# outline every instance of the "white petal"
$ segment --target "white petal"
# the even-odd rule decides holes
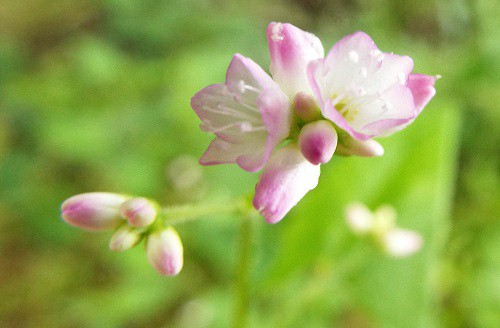
[[[385,235],[383,240],[386,251],[390,254],[396,257],[403,257],[408,256],[414,253],[420,249],[423,243],[423,240],[420,234],[416,233],[415,231],[400,229],[393,229]]]

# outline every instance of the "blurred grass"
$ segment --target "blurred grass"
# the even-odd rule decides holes
[[[178,156],[200,157],[211,137],[198,130],[198,119],[189,107],[190,97],[205,85],[222,82],[228,64],[235,51],[250,57],[266,69],[269,63],[264,31],[269,21],[288,21],[317,34],[327,50],[343,35],[361,29],[370,34],[381,49],[413,56],[417,72],[443,75],[437,86],[438,94],[413,126],[382,142],[387,154],[378,159],[338,158],[323,166],[320,184],[276,227],[256,222],[257,238],[253,247],[251,326],[259,327],[494,327],[500,325],[499,188],[499,92],[500,82],[498,2],[485,0],[470,2],[457,0],[408,2],[396,0],[383,3],[375,0],[203,1],[26,0],[19,2],[0,0],[0,281],[0,327],[226,327],[233,307],[237,223],[222,217],[188,224],[178,228],[185,245],[185,267],[180,277],[169,279],[158,276],[147,263],[142,246],[121,255],[106,251],[109,236],[89,234],[59,223],[59,203],[70,195],[93,190],[106,190],[154,197],[167,204],[250,193],[257,177],[231,166],[199,168],[203,179],[181,190],[166,170]],[[396,261],[384,257],[349,233],[342,219],[343,206],[356,199],[374,208],[385,202],[397,207],[400,225],[419,231],[425,238],[425,248],[412,258]]]

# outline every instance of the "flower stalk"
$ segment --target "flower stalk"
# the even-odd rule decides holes
[[[239,235],[239,239],[238,243],[239,247],[239,255],[236,270],[235,296],[236,302],[234,310],[233,323],[232,327],[237,328],[244,328],[248,326],[248,315],[250,303],[250,280],[251,258],[251,249],[253,237],[253,224],[252,219],[254,215],[249,214],[240,222]]]
[[[247,215],[247,213],[254,211],[250,204],[243,198],[239,198],[231,201],[223,202],[209,202],[194,204],[177,205],[165,207],[161,210],[160,215],[163,219],[163,223],[166,225],[177,225],[193,221],[203,217],[207,217],[215,215],[221,215],[234,214]]]

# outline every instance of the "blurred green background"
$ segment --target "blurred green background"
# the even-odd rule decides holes
[[[437,94],[414,124],[392,137],[380,140],[387,152],[382,158],[336,158],[322,168],[320,183],[280,224],[271,226],[258,219],[253,225],[255,241],[252,245],[250,327],[500,327],[500,192],[499,188],[500,100],[500,5],[494,0],[401,1],[323,0],[196,1],[192,0],[0,0],[0,327],[229,327],[235,302],[235,265],[238,249],[238,218],[214,217],[177,226],[185,247],[185,267],[177,278],[162,278],[148,265],[142,245],[119,255],[107,250],[110,233],[90,234],[66,225],[59,218],[59,204],[73,194],[97,190],[142,195],[170,204],[217,199],[251,193],[257,177],[233,166],[201,167],[195,163],[212,138],[198,129],[199,120],[188,105],[192,95],[206,85],[222,82],[232,55],[238,52],[253,59],[267,70],[269,62],[265,29],[270,21],[290,22],[321,37],[326,51],[343,36],[361,29],[371,35],[381,50],[410,55],[414,59],[416,72],[444,76],[437,83]],[[364,201],[371,209],[388,202],[398,210],[398,225],[423,233],[425,246],[417,255],[401,260],[388,258],[349,232],[343,218],[344,206],[351,201]]]

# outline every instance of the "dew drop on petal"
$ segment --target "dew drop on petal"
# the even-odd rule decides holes
[[[349,58],[352,62],[357,63],[359,60],[359,56],[358,52],[357,52],[353,50],[350,50],[348,54]]]
[[[362,67],[360,71],[361,75],[365,78],[367,77],[368,73],[368,71],[366,67]]]
[[[359,87],[357,90],[358,97],[359,96],[364,96],[366,94],[366,90],[362,87]]]

